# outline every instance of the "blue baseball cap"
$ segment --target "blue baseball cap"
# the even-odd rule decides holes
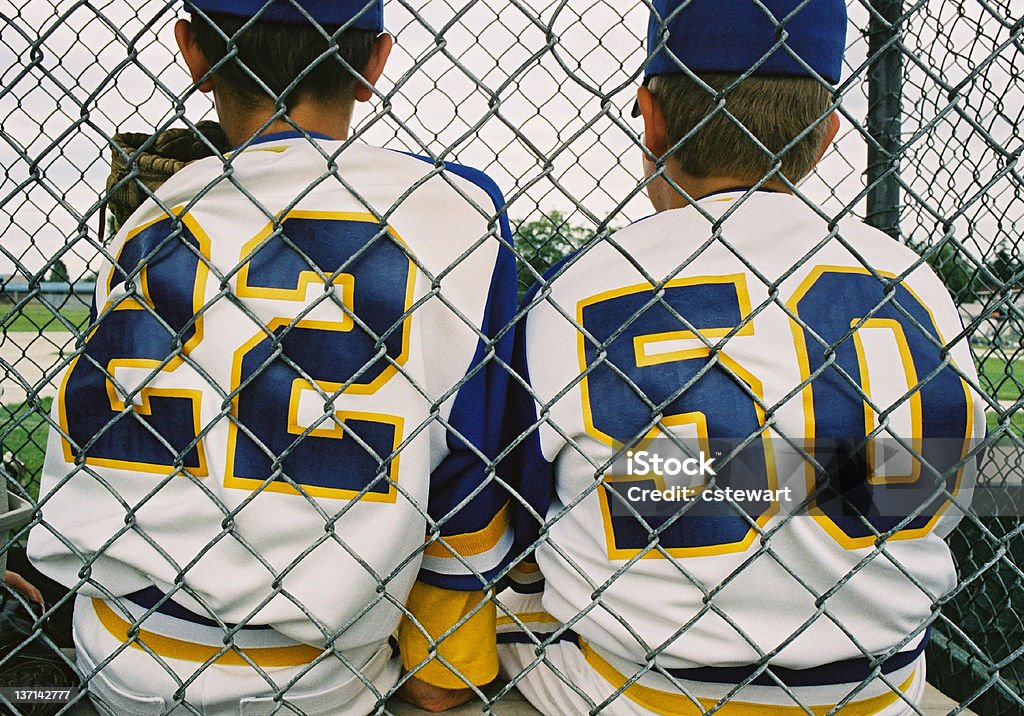
[[[257,16],[262,20],[306,25],[309,21],[303,11],[321,25],[341,26],[383,32],[383,0],[186,0],[185,5],[189,13],[197,9],[207,13],[216,13],[245,18]]]
[[[831,84],[839,83],[846,41],[847,11],[844,0],[652,0],[652,10],[648,32],[648,59],[645,72],[646,77],[683,72],[682,65],[694,73],[714,73],[772,75],[791,76],[819,76]]]

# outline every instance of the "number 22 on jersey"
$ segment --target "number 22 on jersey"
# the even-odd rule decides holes
[[[330,497],[393,501],[403,427],[402,416],[333,408],[346,395],[371,395],[388,383],[408,357],[415,265],[401,239],[370,214],[292,211],[242,246],[236,293],[250,308],[265,299],[280,312],[261,326],[253,319],[253,337],[231,353],[231,382],[226,391],[230,405],[225,486],[249,490],[262,489]],[[197,381],[173,376],[204,339],[204,305],[209,274],[210,241],[192,215],[166,217],[130,232],[107,281],[108,301],[81,354],[73,360],[58,397],[65,460],[93,465],[168,475],[185,469],[196,478],[209,475],[200,409],[203,398],[222,401],[216,392],[175,386]],[[330,283],[335,294],[328,317],[307,318],[307,287]],[[300,422],[300,403],[305,398],[323,407],[310,426]],[[148,386],[159,374],[161,387]]]

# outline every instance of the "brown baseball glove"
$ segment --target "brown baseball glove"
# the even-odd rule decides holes
[[[192,161],[213,155],[210,144],[223,153],[230,148],[226,136],[218,123],[213,121],[200,121],[192,128],[172,128],[157,134],[147,149],[139,151],[154,135],[132,132],[116,134],[113,138],[111,172],[106,184],[108,194],[106,205],[113,218],[113,228],[115,232],[149,196],[170,177]],[[134,173],[134,178],[128,181],[122,180]]]

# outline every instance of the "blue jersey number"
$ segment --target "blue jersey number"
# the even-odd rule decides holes
[[[743,275],[689,278],[670,281],[657,293],[648,283],[595,296],[578,304],[578,319],[585,332],[580,334],[579,353],[583,383],[584,416],[589,434],[618,451],[628,446],[640,451],[655,438],[683,425],[710,454],[728,454],[748,438],[764,450],[745,450],[741,460],[730,461],[717,471],[716,486],[750,490],[775,489],[776,479],[770,444],[765,436],[760,383],[722,351],[712,352],[696,333],[712,344],[738,327],[740,334],[752,335],[749,298]],[[646,489],[667,487],[657,478],[607,476],[599,491],[611,558],[628,558],[654,542],[653,531],[661,529],[656,542],[672,556],[697,556],[745,549],[757,535],[754,523],[763,525],[778,508],[772,501],[744,503],[745,515],[728,502],[692,500],[681,517],[677,508],[661,515],[645,512],[641,519],[624,507],[631,487]],[[647,556],[662,556],[658,550],[650,550]]]
[[[102,319],[89,335],[84,352],[74,359],[58,394],[59,419],[67,437],[61,436],[64,457],[69,463],[82,458],[86,464],[164,474],[185,468],[198,477],[207,475],[207,464],[199,436],[201,392],[188,389],[144,387],[155,375],[174,372],[203,337],[202,305],[208,272],[209,240],[188,215],[180,219],[165,218],[138,228],[129,235],[107,280],[109,298]]]
[[[232,417],[229,428],[226,486],[287,492],[301,491],[318,496],[393,501],[403,426],[401,416],[337,409],[333,404],[343,396],[375,394],[396,374],[408,355],[415,266],[401,240],[370,214],[291,212],[284,218],[278,233],[269,228],[243,249],[249,258],[238,274],[238,297],[296,302],[291,315],[274,317],[232,356]],[[334,313],[326,319],[298,317],[307,305],[307,287],[331,283],[334,297],[321,302]],[[313,419],[304,422],[303,405],[314,405]]]
[[[808,449],[823,469],[806,468],[812,515],[842,546],[853,549],[872,545],[883,533],[887,539],[910,539],[927,535],[948,503],[943,492],[957,490],[973,429],[971,396],[964,382],[943,358],[943,342],[929,310],[901,283],[891,289],[864,269],[817,267],[786,304],[795,316],[793,332],[802,376],[808,382],[802,393]],[[728,463],[719,470],[715,486],[773,491],[777,484],[772,451],[763,427],[761,383],[726,354],[695,342],[698,333],[711,343],[741,326],[735,335],[753,335],[753,323],[743,323],[750,311],[743,275],[679,279],[667,283],[658,298],[649,285],[620,289],[584,300],[578,307],[584,421],[588,434],[617,450],[641,450],[655,437],[685,423],[713,453],[730,451],[747,438],[758,450],[743,450],[740,464]],[[659,514],[649,506],[625,508],[630,488],[666,489],[663,479],[606,475],[599,492],[610,556],[623,560],[646,550],[644,556],[697,556],[745,549],[756,536],[756,528],[778,511],[775,502],[744,503],[745,515],[726,502],[671,502]],[[888,366],[878,382],[893,384],[892,371],[905,377],[906,385],[895,400],[873,404],[868,363],[862,329],[880,329],[894,344],[902,366]],[[877,462],[887,448],[867,439],[879,420],[890,420],[894,409],[906,403],[911,433],[891,439],[917,458],[906,475],[887,475]],[[655,541],[662,550],[648,549]]]
[[[839,542],[850,549],[871,546],[882,533],[889,539],[909,539],[926,535],[948,503],[941,489],[955,494],[972,433],[972,402],[966,384],[942,356],[943,341],[927,307],[901,283],[894,284],[889,298],[887,285],[864,269],[822,266],[815,269],[786,304],[797,317],[793,329],[803,380],[812,378],[803,391],[808,448],[823,469],[807,468],[808,492],[817,496],[810,510],[821,525]],[[900,435],[900,442],[880,431],[880,441],[889,441],[889,452],[906,451],[913,468],[904,475],[880,476],[875,462],[886,447],[866,438],[891,407],[888,403],[871,407],[872,393],[867,357],[860,334],[871,329],[884,331],[896,346],[901,365],[886,365],[886,381],[902,385],[895,403],[909,407],[911,435]]]
[[[398,372],[408,355],[415,266],[401,239],[370,214],[292,212],[244,246],[236,293],[258,314],[261,301],[287,315],[271,316],[232,357],[225,485],[232,487],[376,500],[393,502],[403,424],[401,416],[334,408],[341,396],[375,394]],[[199,477],[208,475],[200,412],[202,392],[196,389],[149,387],[154,375],[176,370],[204,337],[203,313],[211,242],[189,214],[178,219],[164,218],[130,233],[108,279],[108,303],[82,354],[72,362],[58,398],[66,461],[84,460],[86,464],[164,474],[184,469]],[[333,296],[322,296],[319,313],[306,289],[329,284]]]

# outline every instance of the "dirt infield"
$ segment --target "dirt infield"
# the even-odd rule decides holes
[[[75,338],[70,332],[9,332],[0,337],[0,385],[3,389],[2,400],[4,404],[24,402],[29,394],[52,398],[56,393],[58,380],[64,364],[60,359],[60,355],[69,355],[74,349]]]

